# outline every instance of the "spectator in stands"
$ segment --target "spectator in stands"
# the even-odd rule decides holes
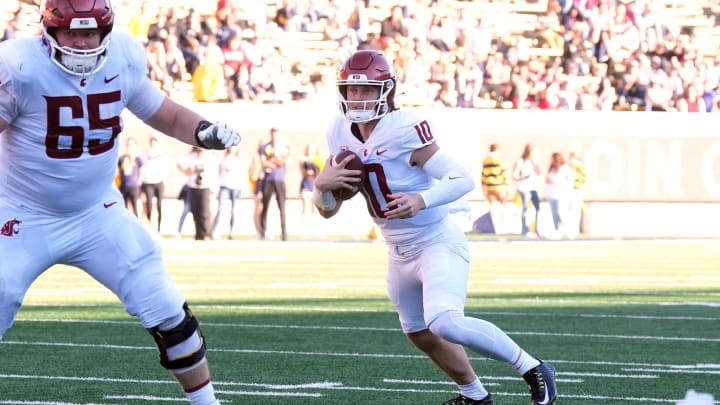
[[[167,69],[167,60],[164,46],[162,40],[152,40],[148,42],[146,49],[147,56],[148,74],[151,80],[167,94],[169,94],[172,84],[172,80],[169,75]]]
[[[322,25],[328,23],[330,14],[333,10],[329,7],[323,7],[328,5],[327,1],[324,5],[322,1],[311,0],[305,3],[306,8],[303,13],[297,13],[303,16],[303,20],[301,24],[301,30],[305,32],[309,31],[314,32],[322,31]]]
[[[561,109],[608,109],[612,95],[605,79],[616,89],[612,108],[645,111],[649,89],[652,97],[663,92],[653,89],[645,60],[655,55],[667,62],[661,69],[669,73],[673,67],[681,72],[662,85],[673,94],[666,109],[674,110],[681,92],[689,83],[699,82],[707,110],[712,110],[718,79],[718,62],[704,56],[693,39],[691,29],[661,15],[651,1],[551,1],[545,13],[538,13],[535,33],[515,33],[520,29],[504,23],[500,30],[482,24],[481,15],[467,2],[432,2],[427,6],[403,6],[389,2],[371,2],[363,0],[296,2],[287,0],[276,8],[267,9],[254,3],[221,2],[214,16],[199,16],[197,10],[186,10],[176,7],[163,7],[158,14],[157,21],[147,32],[148,40],[158,39],[161,32],[177,36],[186,62],[186,70],[191,76],[204,57],[203,48],[208,45],[207,36],[214,36],[223,48],[231,31],[240,34],[244,28],[253,28],[262,41],[271,38],[277,33],[263,28],[269,23],[281,31],[321,31],[332,21],[337,21],[348,30],[351,49],[385,49],[388,56],[397,61],[398,79],[404,88],[428,89],[428,81],[437,82],[437,76],[417,78],[406,74],[411,62],[418,71],[436,70],[450,76],[447,90],[458,97],[455,105],[478,107],[470,95],[471,89],[463,77],[464,71],[472,69],[462,63],[479,63],[483,70],[485,81],[480,99],[495,100],[497,106],[506,106],[512,92],[516,94],[514,108],[537,108],[545,104],[537,99],[543,86],[552,92],[547,83],[538,82],[544,68],[536,72],[536,78],[522,75],[523,65],[538,60],[551,67],[556,57],[565,77],[560,81]],[[294,99],[301,100],[307,83],[299,81],[283,92],[298,95]],[[429,105],[436,95],[438,86],[431,91],[424,91],[418,105]],[[550,50],[551,56],[533,55],[544,43]],[[294,62],[282,55],[283,72]],[[389,17],[373,19],[374,11],[387,12]],[[316,78],[319,86],[327,79],[327,73]],[[637,60],[639,73],[627,66]],[[451,53],[453,57],[439,58],[437,52]],[[597,94],[598,86],[604,90],[607,97]],[[249,82],[254,84],[253,73],[249,71]],[[494,15],[488,15],[485,21],[495,21]],[[496,54],[496,62],[485,55]],[[371,32],[374,25],[379,27],[378,33]],[[513,32],[508,36],[500,33],[506,30]],[[687,3],[688,11],[697,6]],[[431,40],[443,50],[430,45]],[[460,76],[453,84],[455,72]],[[533,45],[529,38],[539,41]],[[339,35],[342,42],[347,35]],[[707,79],[709,89],[704,88]],[[243,20],[237,19],[241,12]]]
[[[182,34],[183,35],[188,35],[198,37],[204,37],[208,35],[215,36],[215,32],[207,32],[207,28],[209,28],[200,18],[200,14],[193,8],[189,8],[186,14],[183,18],[177,18],[175,29],[176,29],[176,35]],[[216,26],[212,28],[216,30]]]
[[[616,98],[615,88],[613,86],[610,78],[606,76],[600,76],[600,82],[597,87],[597,100],[596,109],[600,111],[612,111]]]
[[[146,44],[148,38],[149,28],[155,22],[156,14],[152,13],[146,2],[140,2],[140,7],[137,13],[133,14],[128,21],[128,30],[133,37]]]
[[[404,39],[408,36],[408,32],[405,26],[402,6],[396,5],[391,7],[389,16],[382,21],[380,31],[380,42],[382,49],[393,48],[401,45],[405,43]]]
[[[250,77],[250,63],[246,56],[241,35],[238,33],[230,36],[229,40],[226,47],[222,49],[224,60],[225,78],[228,84],[228,97],[230,101],[237,99],[250,100],[254,100],[255,94],[250,87],[249,83]]]
[[[669,90],[666,85],[665,77],[661,75],[654,75],[651,79],[651,83],[650,88],[646,91],[645,107],[647,111],[669,111],[672,107],[672,94]]]
[[[455,46],[455,34],[447,16],[435,14],[432,19],[427,37],[430,44],[442,52],[451,52],[451,46]]]
[[[336,41],[338,42],[344,38],[349,38],[353,36],[352,31],[346,22],[334,19],[324,26],[323,33],[323,40]]]
[[[213,102],[221,99],[220,89],[226,82],[224,74],[224,59],[222,51],[216,44],[216,38],[210,35],[207,39],[207,43],[203,50],[202,57],[202,63],[196,67],[192,75],[193,87],[194,100],[201,101]]]
[[[273,52],[263,56],[260,64],[253,67],[250,79],[249,87],[255,92],[255,99],[259,99],[271,103],[278,103],[288,101],[280,94],[287,90],[287,77],[283,69],[282,58],[277,52]]]
[[[564,39],[563,37],[564,31],[558,11],[557,7],[552,6],[553,3],[550,3],[547,8],[546,14],[538,18],[538,30],[541,43],[541,47],[559,50],[564,49]]]
[[[479,96],[485,98],[496,101],[499,104],[510,99],[507,84],[511,82],[512,72],[512,68],[500,52],[491,51],[488,55],[482,67],[483,75],[483,83],[479,91]]]
[[[193,76],[197,67],[200,65],[203,60],[204,54],[207,50],[207,46],[203,48],[197,38],[183,36],[179,38],[179,44],[186,64],[185,68],[190,75]]]
[[[178,37],[174,35],[169,35],[163,42],[165,50],[165,68],[169,82],[168,86],[170,90],[174,89],[174,83],[184,80],[190,77],[186,68],[186,62],[182,51],[179,46]]]
[[[359,50],[367,49],[368,50],[382,50],[382,45],[380,37],[377,33],[373,32],[369,32],[365,41],[360,43],[357,48]]]
[[[234,22],[234,14],[231,9],[225,8],[218,11],[217,18],[219,25],[215,33],[218,46],[222,49],[226,47],[231,37],[240,33],[241,27]]]
[[[644,110],[645,108],[647,97],[647,85],[640,76],[640,63],[638,60],[634,60],[629,63],[627,71],[619,82],[617,90],[620,105],[628,105],[633,110]]]
[[[277,7],[275,15],[273,20],[277,25],[280,28],[285,31],[288,31],[291,21],[295,15],[295,8],[290,6],[290,0],[283,0],[281,4]]]
[[[718,84],[720,83],[717,79],[715,80],[705,80],[703,90],[702,97],[705,103],[706,109],[707,112],[718,111],[716,104],[720,99],[718,95]]]
[[[689,83],[691,84],[686,85],[684,91],[682,95],[679,99],[677,103],[678,111],[683,112],[707,112],[707,107],[704,99],[700,95],[697,86],[693,83]]]
[[[192,27],[188,22],[194,11],[191,7],[184,16],[183,16],[178,6],[171,5],[165,10],[166,18],[166,22],[164,26],[165,30],[170,34],[179,36],[195,37],[199,37],[200,32],[193,31]]]
[[[146,38],[148,42],[153,41],[162,41],[166,37],[171,34],[176,36],[176,33],[168,20],[167,10],[160,9],[156,15],[154,21],[150,23],[147,29]]]
[[[348,19],[347,24],[353,34],[349,38],[352,42],[353,46],[357,47],[362,42],[366,41],[368,32],[371,24],[369,19],[368,12],[369,0],[355,0],[355,5]]]

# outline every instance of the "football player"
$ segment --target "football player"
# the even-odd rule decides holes
[[[444,403],[450,405],[469,404],[492,405],[494,400],[479,380],[470,363],[464,347],[513,366],[529,385],[532,405],[549,405],[556,399],[555,371],[553,366],[528,354],[504,332],[492,323],[463,315],[469,271],[468,243],[464,234],[448,216],[448,205],[472,190],[474,183],[469,173],[437,144],[437,135],[428,118],[406,111],[400,111],[395,107],[396,73],[381,52],[370,50],[361,50],[354,53],[340,69],[337,84],[341,114],[330,124],[327,134],[327,142],[332,155],[348,149],[354,152],[364,161],[366,177],[359,179],[360,171],[344,168],[350,157],[333,166],[331,157],[316,179],[314,201],[322,216],[328,218],[336,214],[343,203],[334,197],[332,190],[354,187],[360,182],[370,215],[381,231],[389,248],[387,282],[388,294],[398,313],[402,329],[412,343],[423,352],[458,385],[460,395]]]
[[[125,209],[122,197],[113,184],[123,123],[120,114],[125,107],[153,128],[186,143],[212,149],[223,149],[239,143],[240,135],[227,124],[208,122],[196,113],[168,99],[147,78],[144,48],[128,36],[113,32],[114,13],[109,0],[47,0],[41,7],[42,34],[38,37],[13,39],[0,44],[0,227],[0,337],[10,327],[31,283],[47,269],[56,264],[75,266],[83,270],[114,293],[122,302],[129,314],[137,317],[157,343],[161,365],[170,370],[192,404],[217,404],[205,355],[206,345],[197,320],[164,268],[160,247],[137,218]]]

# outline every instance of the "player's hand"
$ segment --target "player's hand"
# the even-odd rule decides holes
[[[238,132],[231,128],[229,124],[218,122],[212,124],[206,121],[201,121],[198,125],[195,135],[198,145],[206,149],[212,149],[223,150],[232,146],[238,145],[241,141],[241,137]]]
[[[323,169],[316,178],[314,183],[315,187],[322,192],[335,190],[343,188],[350,190],[355,188],[362,180],[360,176],[363,173],[359,170],[351,170],[345,168],[346,164],[352,160],[353,156],[347,156],[342,162],[335,163],[332,155],[326,161]]]
[[[387,195],[388,201],[387,205],[388,211],[384,212],[387,219],[401,219],[414,217],[418,212],[426,207],[425,202],[420,194],[414,194],[396,193]]]

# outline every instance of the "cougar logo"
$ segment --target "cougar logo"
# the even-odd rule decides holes
[[[0,235],[4,236],[11,237],[15,234],[19,234],[19,225],[23,222],[16,218],[11,220],[10,220],[5,223],[0,230]]]

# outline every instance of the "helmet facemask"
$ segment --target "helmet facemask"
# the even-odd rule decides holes
[[[94,74],[102,68],[106,61],[105,53],[110,41],[111,34],[107,33],[102,39],[99,46],[93,49],[78,49],[65,46],[60,46],[52,34],[46,32],[45,37],[49,44],[51,49],[51,60],[64,71],[73,75],[80,76],[88,76]]]
[[[391,111],[388,100],[394,92],[394,81],[391,79],[381,81],[375,80],[367,80],[364,75],[353,74],[346,80],[337,80],[338,94],[338,103],[347,120],[354,123],[363,123],[377,119],[382,117]],[[380,89],[378,99],[368,100],[348,101],[347,96],[347,85],[374,86]]]

